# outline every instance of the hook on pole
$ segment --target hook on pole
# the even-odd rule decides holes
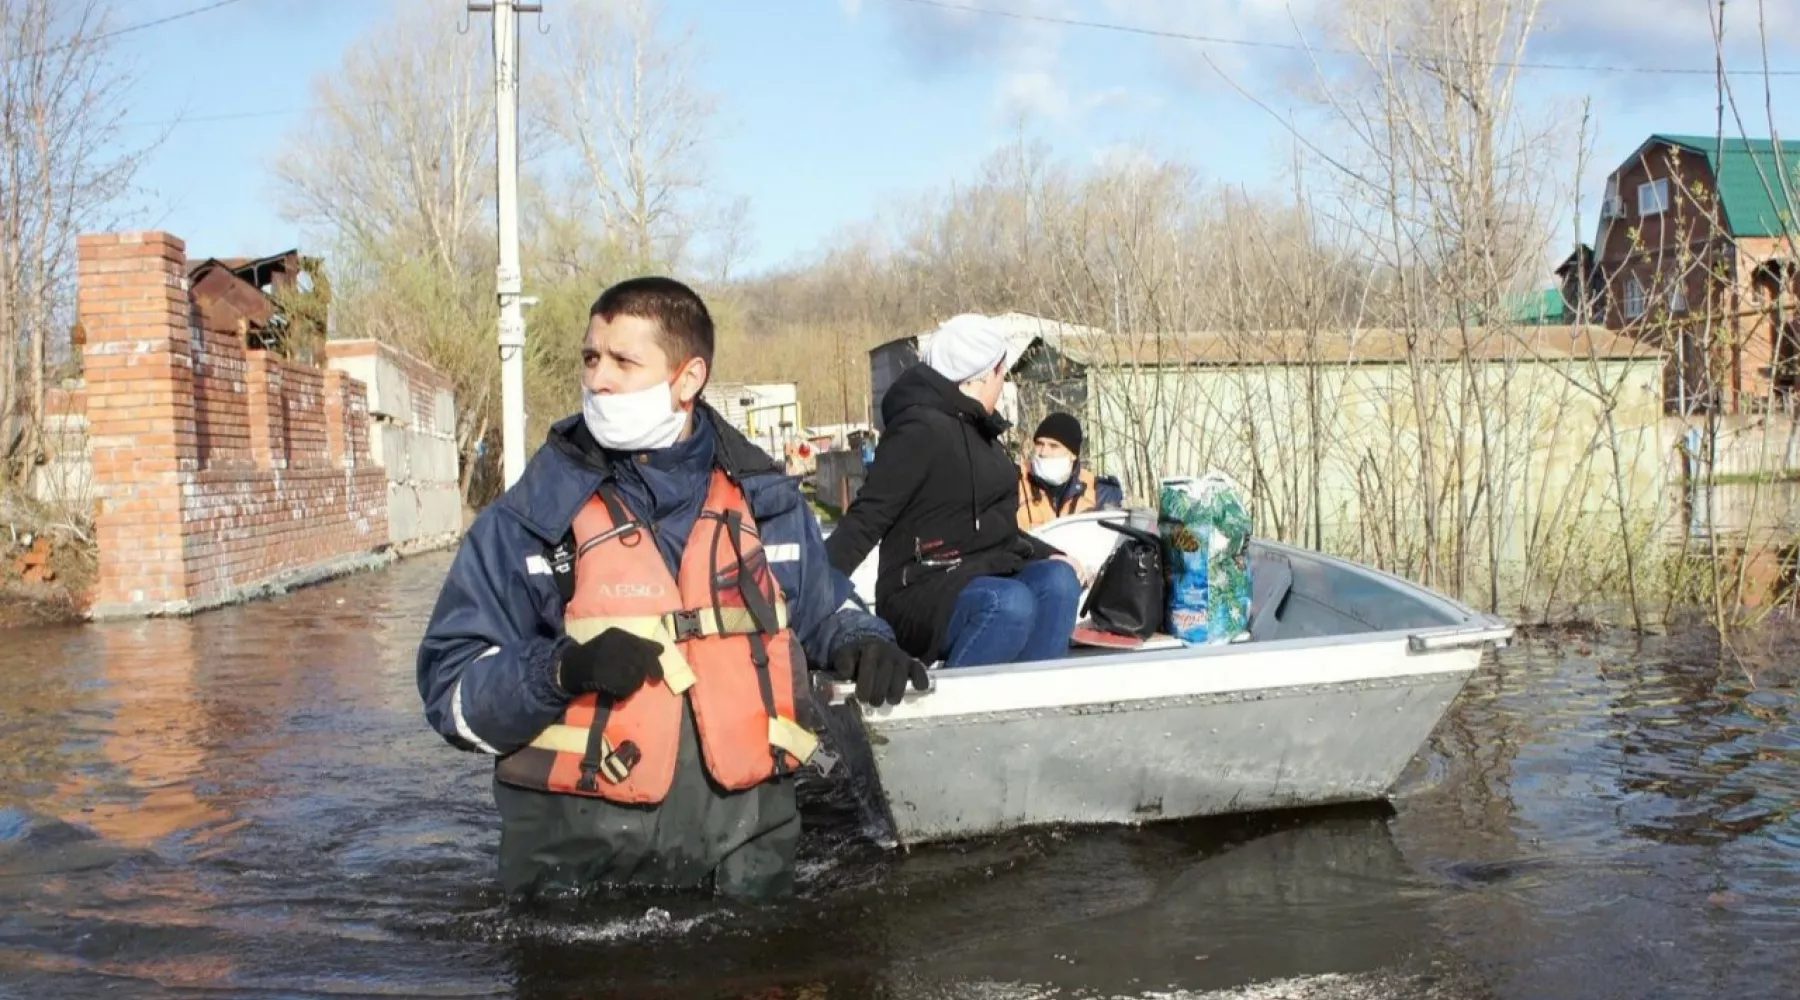
[[[459,34],[467,34],[472,26],[471,19],[468,15],[475,12],[490,13],[494,11],[495,4],[491,2],[468,2],[465,7],[464,15],[457,28]]]

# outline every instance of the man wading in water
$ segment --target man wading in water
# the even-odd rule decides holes
[[[594,305],[583,348],[584,412],[556,423],[516,484],[474,520],[454,560],[418,651],[418,683],[430,724],[456,748],[497,755],[493,792],[502,820],[499,875],[508,892],[577,891],[604,884],[713,889],[732,896],[769,896],[790,893],[800,825],[792,775],[814,757],[816,738],[799,720],[810,661],[856,682],[859,698],[872,704],[898,703],[908,681],[925,690],[925,668],[894,645],[889,626],[857,606],[848,577],[829,566],[817,523],[792,479],[698,398],[709,377],[715,334],[706,306],[692,290],[670,279],[642,277],[609,288]]]

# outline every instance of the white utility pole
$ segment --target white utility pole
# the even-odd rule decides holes
[[[517,215],[518,117],[518,13],[541,13],[541,4],[499,0],[491,3],[469,3],[469,11],[493,13],[496,118],[497,218],[498,257],[497,284],[499,311],[498,343],[501,361],[503,472],[504,487],[510,488],[522,475],[525,465],[525,415],[523,361],[525,334],[523,307],[529,301],[522,297]]]

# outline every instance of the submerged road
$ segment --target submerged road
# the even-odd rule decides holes
[[[1569,636],[1526,640],[1483,669],[1410,770],[1393,807],[1128,830],[1026,834],[891,857],[861,841],[843,795],[812,787],[799,900],[760,909],[691,899],[617,899],[527,910],[507,905],[493,887],[496,834],[484,759],[455,752],[424,726],[411,658],[449,556],[435,554],[270,601],[179,620],[13,631],[0,635],[0,997],[461,997],[1026,998],[1083,996],[1147,998],[1788,998],[1800,993],[1800,710],[1795,707],[1800,641],[1769,633],[1753,638],[1740,666],[1703,637]]]

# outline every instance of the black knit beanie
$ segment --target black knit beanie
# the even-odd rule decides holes
[[[1033,436],[1033,440],[1042,439],[1049,439],[1057,441],[1076,454],[1080,453],[1083,439],[1081,425],[1073,415],[1062,412],[1053,412],[1041,422]]]

